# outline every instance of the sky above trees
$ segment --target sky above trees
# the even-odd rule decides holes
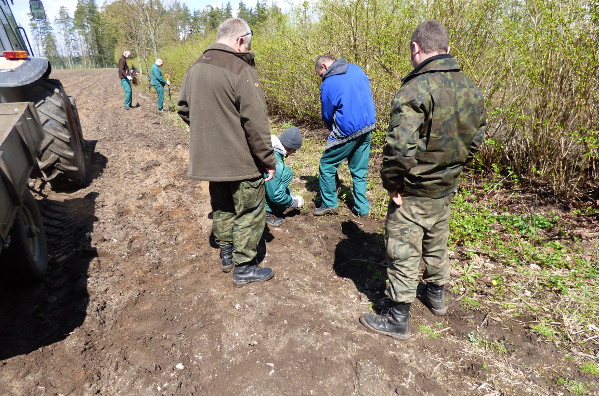
[[[109,67],[114,66],[115,57],[125,49],[129,49],[145,64],[151,64],[161,50],[198,36],[205,37],[214,32],[222,21],[236,15],[246,20],[254,29],[269,18],[282,16],[282,8],[275,5],[270,5],[264,0],[255,0],[254,4],[247,4],[241,0],[234,6],[229,0],[223,8],[210,5],[199,9],[191,10],[187,4],[174,0],[114,0],[98,5],[99,0],[70,0],[76,4],[74,10],[60,2],[44,2],[53,6],[59,5],[58,12],[53,16],[53,8],[47,8],[46,20],[30,20],[26,12],[26,24],[20,20],[20,24],[27,28],[33,56],[46,56],[55,68],[78,68]],[[26,4],[28,0],[16,0],[18,5]]]
[[[48,19],[53,21],[57,15],[61,6],[67,7],[72,14],[76,10],[77,0],[43,0]],[[14,0],[14,5],[11,4],[17,22],[27,30],[29,35],[29,19],[27,15],[29,11],[29,0]],[[195,10],[201,10],[210,5],[221,8],[226,5],[227,1],[195,0],[179,0],[180,4],[185,4],[192,12]],[[272,2],[284,10],[291,5],[300,3],[300,0],[276,0]],[[234,13],[236,12],[238,1],[231,1]],[[105,2],[105,0],[97,0],[97,4],[100,8]],[[251,6],[256,2],[252,0],[249,0],[245,3]],[[166,0],[162,2],[167,3],[170,1]]]

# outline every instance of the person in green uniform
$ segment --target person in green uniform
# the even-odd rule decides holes
[[[287,208],[300,208],[303,204],[303,198],[293,193],[289,187],[293,177],[292,171],[290,167],[285,165],[285,158],[295,153],[302,146],[302,135],[297,127],[291,127],[282,132],[279,137],[271,134],[271,140],[275,155],[278,161],[275,168],[275,176],[269,181],[265,183],[266,197],[266,224],[276,227],[281,226],[284,220],[279,217]]]
[[[157,100],[158,109],[161,113],[166,111],[163,109],[164,95],[164,85],[170,85],[170,81],[166,80],[163,75],[161,68],[164,63],[162,59],[158,58],[152,66],[151,69],[151,83],[154,87],[158,95]]]

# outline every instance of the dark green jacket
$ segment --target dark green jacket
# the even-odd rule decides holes
[[[293,201],[289,186],[293,177],[292,169],[284,164],[284,156],[275,150],[275,155],[278,161],[275,168],[276,169],[275,176],[269,181],[265,183],[265,189],[267,212],[280,214],[290,207]]]
[[[254,68],[254,53],[237,53],[227,45],[216,43],[210,46],[191,67],[185,75],[178,101],[178,113],[183,120],[190,125],[190,157],[189,176],[200,180],[213,181],[236,181],[253,179],[261,176],[266,168],[274,168],[277,162],[272,149],[266,103],[261,86]]]
[[[160,87],[165,85],[167,82],[164,78],[161,69],[158,65],[154,63],[151,68],[151,84],[156,87]]]
[[[402,80],[402,85],[392,102],[392,108],[386,144],[383,151],[383,162],[381,173],[384,188],[391,192],[398,190],[403,194],[435,198],[443,197],[456,190],[459,176],[465,164],[470,161],[481,146],[486,128],[486,120],[483,95],[473,82],[460,71],[460,66],[456,59],[450,55],[437,55],[424,61]]]

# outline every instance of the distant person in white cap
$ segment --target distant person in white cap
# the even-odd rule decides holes
[[[151,71],[151,84],[155,89],[157,93],[157,101],[158,111],[163,112],[167,111],[163,109],[164,97],[164,85],[170,85],[170,81],[166,80],[163,75],[161,68],[164,63],[164,61],[159,57],[152,66]]]
[[[291,155],[301,148],[302,142],[302,135],[297,127],[291,127],[282,132],[279,137],[271,134],[271,140],[275,155],[278,160],[274,178],[265,183],[266,193],[266,223],[271,226],[278,227],[283,223],[283,219],[278,217],[288,208],[299,208],[303,206],[303,198],[291,192],[289,187],[293,177],[292,169],[284,164],[285,157]]]

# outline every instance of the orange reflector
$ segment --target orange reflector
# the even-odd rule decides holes
[[[28,55],[27,51],[3,51],[3,56],[7,59],[15,60],[16,59],[27,59]]]

